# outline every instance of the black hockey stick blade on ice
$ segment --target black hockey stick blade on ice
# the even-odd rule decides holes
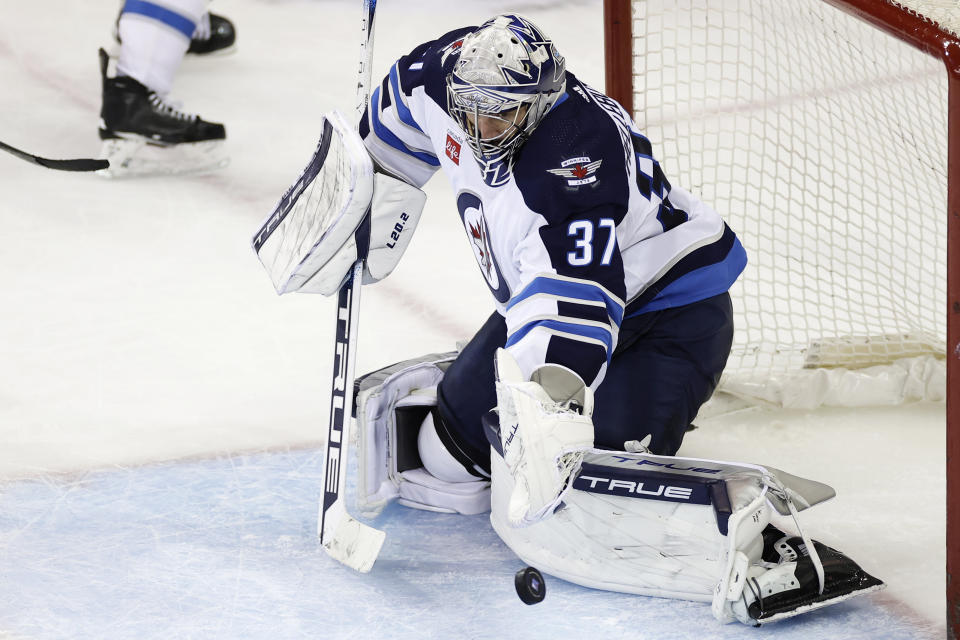
[[[90,172],[108,168],[109,162],[103,159],[90,159],[86,158],[76,159],[53,159],[43,158],[20,150],[0,141],[0,149],[1,149],[21,159],[50,169],[79,172]]]

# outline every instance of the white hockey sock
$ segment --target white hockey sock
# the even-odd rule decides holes
[[[469,482],[474,482],[479,480],[476,476],[470,473],[447,449],[437,434],[432,411],[426,417],[420,429],[418,437],[418,447],[420,456],[425,468],[430,474],[439,479],[450,483]]]
[[[191,38],[206,10],[206,0],[126,0],[118,27],[121,44],[117,68],[118,74],[132,77],[163,97],[168,94],[172,86],[174,76],[189,46]]]

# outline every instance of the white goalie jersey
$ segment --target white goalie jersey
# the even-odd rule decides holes
[[[483,275],[507,324],[507,347],[526,374],[547,361],[567,366],[594,388],[601,383],[624,321],[647,312],[692,303],[727,291],[746,264],[746,254],[735,235],[714,210],[683,189],[672,187],[653,156],[651,144],[638,130],[622,106],[567,73],[567,91],[520,148],[509,174],[488,171],[476,160],[447,107],[445,79],[468,27],[422,45],[396,62],[372,96],[359,131],[376,163],[419,188],[442,166],[451,182],[462,223]]]

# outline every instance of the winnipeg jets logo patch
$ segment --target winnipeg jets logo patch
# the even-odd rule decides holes
[[[594,175],[602,163],[602,159],[593,162],[590,157],[585,156],[568,159],[561,162],[560,168],[546,170],[550,173],[567,179],[568,186],[579,186],[593,183],[597,181],[597,176]]]
[[[482,271],[491,288],[495,289],[499,288],[499,278],[494,266],[488,231],[484,219],[478,210],[474,209],[464,216],[464,222],[475,256]]]
[[[493,251],[489,230],[484,217],[482,202],[477,195],[464,190],[457,198],[457,205],[472,249],[485,279],[494,296],[499,302],[504,303],[509,299],[510,295],[509,289],[500,269]]]

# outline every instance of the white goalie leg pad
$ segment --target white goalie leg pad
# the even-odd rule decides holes
[[[724,564],[725,537],[719,532],[713,510],[709,506],[624,497],[573,489],[566,494],[562,504],[551,517],[523,528],[514,527],[509,520],[509,501],[514,479],[503,460],[495,451],[491,453],[492,487],[491,523],[499,536],[524,562],[554,576],[587,587],[634,594],[709,602]]]
[[[558,577],[585,586],[637,594],[707,601],[718,621],[758,625],[780,620],[883,588],[883,583],[843,554],[809,538],[800,526],[797,513],[836,495],[830,486],[760,465],[651,455],[645,452],[615,452],[592,449],[584,453],[581,464],[557,508],[540,521],[521,529],[512,525],[512,500],[518,475],[507,465],[499,426],[485,418],[484,423],[491,446],[492,494],[491,522],[498,535],[522,560]],[[792,536],[768,526],[773,512],[792,517],[799,534]]]
[[[551,516],[525,528],[515,528],[510,521],[510,500],[516,478],[503,460],[500,435],[492,424],[487,424],[487,435],[491,443],[492,495],[491,521],[500,538],[524,561],[554,575],[584,586],[638,594],[711,602],[716,617],[725,623],[736,618],[731,605],[739,599],[749,578],[757,575],[763,552],[763,533],[774,509],[785,515],[833,496],[831,487],[793,476],[768,467],[628,452],[588,451],[562,502]],[[790,507],[782,503],[787,496],[802,507]]]
[[[502,425],[506,425],[501,434],[504,461],[513,477],[512,491],[508,501],[508,520],[513,526],[522,527],[538,522],[552,513],[569,489],[569,478],[579,470],[584,452],[592,447],[594,433],[592,419],[593,393],[574,372],[562,366],[547,364],[536,369],[528,381],[515,360],[505,349],[498,349],[496,354],[498,411]]]
[[[476,480],[477,476],[469,472],[453,455],[446,447],[438,435],[434,421],[434,415],[431,411],[425,419],[420,429],[417,440],[418,450],[425,469],[434,477],[452,483],[470,482]]]
[[[445,367],[456,357],[456,353],[430,355],[396,364],[363,377],[358,383],[357,408],[358,456],[359,460],[358,507],[367,516],[377,515],[387,503],[395,499],[406,506],[440,512],[474,514],[489,510],[489,481],[468,476],[468,481],[452,481],[435,477],[425,469],[419,448],[420,430],[425,420],[432,426],[431,411],[437,404],[436,388],[442,378]],[[437,459],[437,450],[432,449],[425,454]]]
[[[465,515],[476,515],[490,510],[490,485],[488,481],[478,479],[462,482],[449,482],[435,477],[423,468],[402,471],[399,486],[399,503],[407,507],[430,511],[446,513],[459,513]]]
[[[467,470],[446,448],[436,431],[433,411],[425,417],[417,438],[417,445],[423,467],[401,472],[398,501],[405,506],[432,511],[473,515],[490,511],[490,485],[487,480],[478,478]]]

